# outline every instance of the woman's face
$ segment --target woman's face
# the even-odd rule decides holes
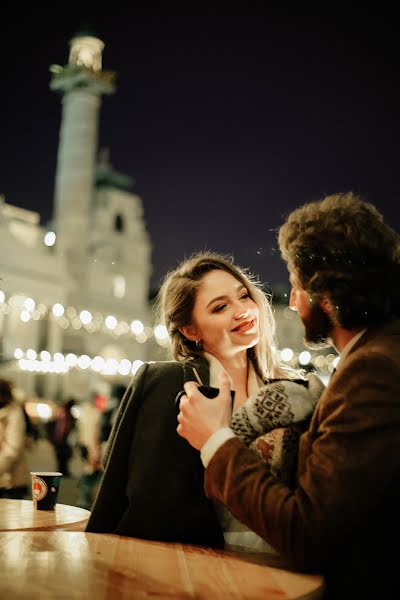
[[[198,289],[194,306],[191,325],[180,329],[188,339],[201,341],[203,349],[217,357],[228,358],[246,350],[259,342],[259,309],[257,305],[250,297],[247,289],[233,275],[221,270],[213,270],[204,276]]]

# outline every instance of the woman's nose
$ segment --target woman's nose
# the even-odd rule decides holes
[[[240,319],[248,315],[249,313],[249,308],[242,305],[244,304],[240,303],[236,308],[235,310],[235,314],[234,315],[235,319]]]
[[[290,293],[289,304],[289,308],[294,311],[297,311],[297,299],[296,290],[293,288],[292,288]]]

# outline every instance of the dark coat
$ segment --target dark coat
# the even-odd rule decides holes
[[[182,390],[185,381],[196,380],[191,365],[196,367],[205,385],[209,384],[209,369],[205,359],[183,364],[175,361],[144,364],[136,374],[122,401],[111,434],[105,458],[105,470],[86,530],[90,532],[112,533],[154,540],[179,542],[212,546],[223,546],[223,535],[211,501],[206,498],[203,485],[204,471],[198,451],[194,450],[176,431],[177,424],[176,396]]]

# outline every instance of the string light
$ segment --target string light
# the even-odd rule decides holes
[[[21,348],[16,348],[14,352],[15,357],[21,370],[34,372],[49,373],[65,373],[74,368],[82,370],[90,369],[95,372],[104,375],[114,375],[119,374],[123,376],[133,375],[144,362],[138,359],[131,362],[127,357],[120,360],[113,358],[105,359],[99,355],[92,358],[85,354],[78,356],[72,353],[64,354],[57,352],[51,357],[50,353],[46,351],[40,352],[39,359],[35,350],[29,349],[24,353]],[[303,351],[296,355],[291,348],[285,348],[284,356],[286,360],[282,357],[282,351],[277,353],[281,355],[281,359],[288,364],[296,368],[299,364],[303,366],[312,366],[321,373],[325,372],[332,373],[339,360],[339,356],[335,356],[334,360],[330,359],[332,355],[326,357],[322,355],[313,356],[307,351]],[[289,360],[290,351],[293,357]]]
[[[105,359],[99,356],[92,358],[85,354],[78,356],[72,353],[65,355],[56,352],[51,359],[51,354],[46,351],[40,352],[40,360],[37,356],[37,352],[32,349],[28,349],[25,354],[20,348],[16,348],[14,352],[14,356],[18,361],[19,368],[24,371],[61,374],[68,373],[70,369],[76,368],[82,370],[91,369],[96,372],[105,375],[116,375],[117,373],[123,376],[131,376],[138,370],[144,361],[138,359],[133,362],[126,358],[124,358],[120,361],[114,358]]]
[[[6,294],[0,289],[0,311],[8,315],[11,310],[19,310],[19,318],[24,323],[29,323],[31,319],[36,320],[43,320],[48,313],[64,331],[70,327],[77,331],[84,328],[86,332],[91,334],[96,333],[106,334],[116,338],[126,335],[135,338],[137,342],[142,344],[146,342],[154,335],[156,342],[163,347],[167,346],[169,337],[164,327],[157,324],[152,327],[145,325],[140,319],[133,319],[129,325],[125,320],[119,320],[113,315],[104,316],[98,312],[93,313],[86,309],[79,310],[72,306],[65,308],[63,304],[57,302],[49,307],[42,303],[37,304],[33,298],[25,298],[18,295],[18,303],[16,295],[10,297],[6,303]]]

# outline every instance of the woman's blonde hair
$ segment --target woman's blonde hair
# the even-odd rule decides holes
[[[164,279],[157,300],[157,307],[160,321],[166,326],[170,339],[170,347],[173,358],[179,361],[183,361],[202,355],[202,350],[196,346],[195,342],[189,340],[180,332],[180,328],[191,324],[193,310],[198,289],[205,275],[214,270],[220,270],[229,273],[247,289],[250,296],[257,305],[260,313],[259,323],[260,331],[260,341],[252,348],[247,351],[257,373],[262,380],[279,375],[274,349],[276,345],[275,338],[275,322],[269,298],[262,289],[259,281],[246,269],[241,268],[233,263],[233,258],[209,251],[194,254],[189,258],[185,260],[175,269],[169,272]]]

